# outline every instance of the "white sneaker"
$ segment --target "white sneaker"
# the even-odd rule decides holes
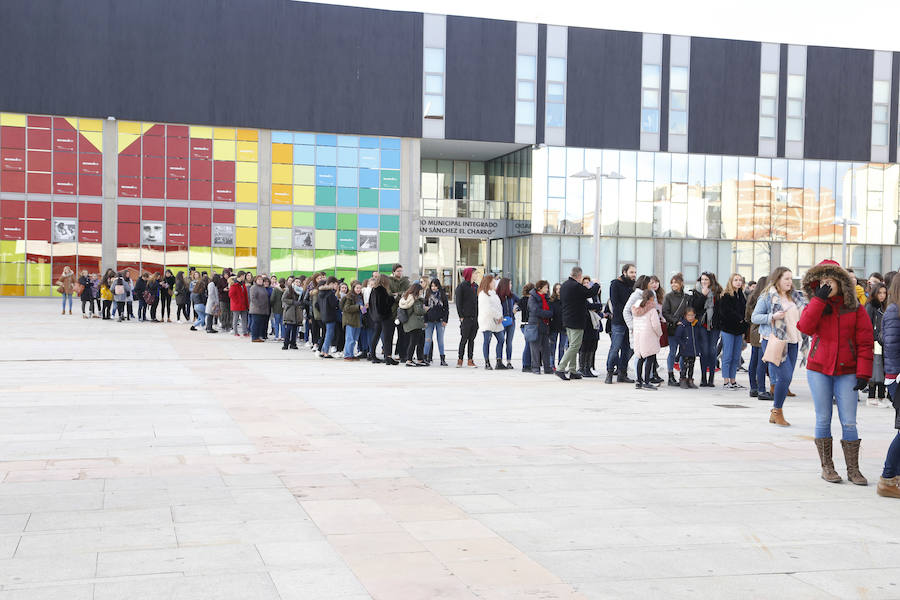
[[[886,398],[879,400],[880,404],[878,405],[882,408],[893,408],[893,404],[891,400]]]
[[[733,382],[732,385],[732,389],[738,390],[739,389],[746,389],[745,386],[742,385],[736,382]]]
[[[867,405],[872,406],[880,406],[880,401],[876,398],[868,398],[867,401]]]

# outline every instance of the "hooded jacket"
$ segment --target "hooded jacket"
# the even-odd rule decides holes
[[[661,324],[655,299],[642,307],[638,303],[631,307],[633,318],[633,327],[634,331],[633,346],[635,354],[639,357],[644,358],[657,354],[660,350],[660,338],[662,334]]]
[[[873,351],[873,335],[871,321],[857,298],[848,273],[836,262],[827,260],[809,269],[803,279],[802,286],[810,302],[802,312],[797,326],[800,331],[812,337],[806,369],[832,376],[854,374],[859,378],[869,379],[872,373]],[[826,300],[814,296],[821,282],[822,278],[831,277],[840,284],[841,292]]]
[[[342,325],[357,328],[361,327],[361,312],[359,302],[362,296],[350,292],[340,300],[340,309],[342,317]]]
[[[550,331],[550,321],[553,317],[553,311],[547,298],[540,295],[536,290],[533,290],[528,297],[528,316],[527,323],[531,325],[538,325],[538,330],[540,335],[549,335]],[[546,300],[548,308],[544,310],[543,305]]]
[[[467,318],[473,318],[478,316],[478,310],[476,289],[471,280],[474,270],[470,267],[463,270],[463,280],[460,282],[455,291],[455,301],[458,315],[460,319]]]
[[[334,290],[330,288],[319,287],[318,299],[320,316],[320,320],[324,323],[330,323],[338,321],[339,302]]]
[[[684,318],[682,318],[676,330],[675,337],[678,347],[678,352],[680,357],[694,357],[699,354],[697,344],[697,329],[699,325],[698,321],[689,322]],[[670,340],[670,347],[672,345]]]
[[[408,333],[412,331],[425,328],[425,318],[426,310],[421,297],[414,297],[410,295],[399,298],[398,307],[407,310],[408,320],[402,324],[404,332]]]
[[[230,308],[232,312],[243,312],[249,309],[246,290],[243,282],[238,281],[229,287]]]
[[[292,286],[288,286],[285,290],[281,297],[281,301],[283,314],[283,319],[285,324],[299,324],[301,320],[301,314],[299,297]]]

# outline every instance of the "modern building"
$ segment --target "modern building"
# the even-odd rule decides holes
[[[365,277],[399,261],[410,271],[437,275],[452,290],[462,267],[507,273],[517,286],[536,279],[561,280],[574,263],[607,282],[625,261],[666,278],[677,270],[694,279],[702,269],[758,277],[781,263],[800,273],[825,257],[841,257],[845,238],[850,266],[861,271],[885,271],[900,265],[897,144],[900,54],[893,52],[700,38],[354,8],[281,0],[229,1],[125,0],[86,2],[7,0],[0,5],[0,244],[0,295],[50,296],[64,266],[80,269],[232,268],[277,273],[324,271],[346,278]]]

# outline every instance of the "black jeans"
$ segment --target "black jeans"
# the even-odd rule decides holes
[[[117,305],[117,311],[119,320],[123,320],[124,318],[123,312],[125,301],[121,301],[116,303]]]
[[[409,341],[409,334],[403,330],[402,325],[397,328],[397,339],[396,350],[399,356],[400,361],[408,360],[407,358],[411,359],[412,346]],[[424,329],[423,334],[424,336]]]
[[[81,301],[82,315],[86,314],[86,307],[89,306],[90,314],[93,315],[94,309],[93,299],[89,300],[82,299]]]
[[[171,296],[163,293],[160,297],[160,319],[164,320],[167,318],[171,318]]]
[[[378,343],[381,338],[382,330],[382,322],[380,319],[370,318],[371,323],[369,332],[369,356],[370,360],[375,359]]]
[[[636,372],[637,383],[649,383],[653,373],[654,366],[656,363],[656,355],[646,357],[637,359]],[[643,371],[643,377],[642,374],[642,369]]]
[[[179,318],[183,314],[186,321],[190,321],[190,317],[189,308],[188,304],[177,304],[176,311],[176,318]]]
[[[408,332],[404,332],[404,336],[407,344],[406,351],[406,361],[413,361],[413,354],[416,354],[419,362],[424,362],[424,329],[415,329]]]
[[[152,320],[157,320],[156,316],[157,312],[157,309],[159,305],[159,300],[157,297],[150,305],[150,315]]]
[[[111,308],[112,302],[111,300],[103,300],[102,313],[102,319],[110,319]]]
[[[530,343],[531,361],[531,370],[536,373],[540,372],[542,363],[543,367],[545,373],[553,373],[552,355],[549,340],[549,333],[540,333],[537,341]]]
[[[394,325],[393,319],[389,317],[389,318],[381,320],[381,336],[384,355],[385,359],[391,358],[393,347]]]
[[[284,323],[284,337],[283,348],[296,348],[298,325],[293,323]]]
[[[460,330],[461,338],[458,351],[458,359],[463,360],[465,351],[467,346],[467,353],[469,361],[473,359],[474,345],[478,329],[477,317],[463,317],[460,323]]]
[[[146,320],[147,314],[147,308],[148,306],[142,298],[138,298],[138,320]]]
[[[579,351],[578,360],[580,369],[583,373],[586,369],[593,369],[595,362],[595,355],[598,344],[599,337],[596,333],[586,332],[583,338],[582,345]]]

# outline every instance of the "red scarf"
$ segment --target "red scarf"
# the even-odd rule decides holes
[[[549,305],[545,296],[538,293],[539,298],[541,299],[542,305],[542,309],[545,310],[550,310],[550,309]],[[549,325],[550,318],[546,318],[542,319],[545,324]]]

